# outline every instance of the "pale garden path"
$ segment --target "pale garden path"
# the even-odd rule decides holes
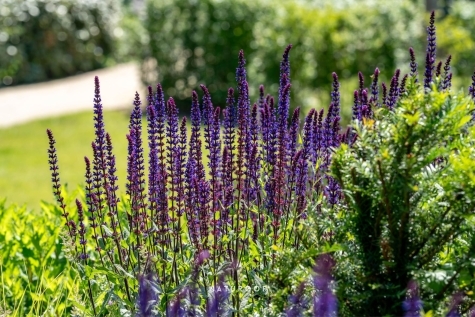
[[[131,106],[136,91],[142,94],[144,87],[140,80],[140,66],[134,63],[129,63],[89,72],[83,74],[62,79],[35,84],[25,85],[0,89],[0,128],[6,127],[38,119],[67,114],[92,109],[94,90],[94,76],[99,76],[101,87],[101,94],[104,110],[122,109]]]

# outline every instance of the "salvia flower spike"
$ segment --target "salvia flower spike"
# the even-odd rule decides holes
[[[428,45],[427,43],[426,58],[426,65],[424,77],[424,87],[429,90],[432,83],[435,69],[436,55],[436,36],[435,17],[435,13],[433,10],[430,17],[430,23],[427,29],[427,39]]]
[[[472,83],[470,87],[469,88],[469,94],[473,101],[474,100],[475,102],[475,71],[474,74],[472,76]],[[475,114],[474,115],[475,117]]]
[[[63,196],[61,190],[61,185],[59,175],[59,169],[58,160],[56,152],[55,141],[52,131],[49,129],[46,130],[49,141],[48,157],[48,161],[50,168],[51,174],[51,178],[53,185],[53,193],[62,211],[62,215],[65,219],[69,234],[72,241],[76,241],[77,228],[74,220],[70,219],[69,214],[66,210],[66,204]]]
[[[412,280],[412,281],[409,282],[407,289],[407,295],[405,300],[403,303],[403,309],[405,313],[404,317],[420,317],[421,315],[422,306],[422,302],[420,299],[418,286],[416,282]]]
[[[147,272],[149,273],[139,274],[138,279],[138,284],[139,282],[137,301],[138,312],[138,316],[143,317],[153,317],[154,315],[152,310],[158,300],[157,282],[155,274],[152,272]]]
[[[417,82],[417,66],[414,49],[411,47],[410,49],[409,47],[410,59],[410,70],[411,68],[410,76],[415,78],[415,82]]]
[[[460,309],[460,305],[462,304],[463,298],[463,293],[459,292],[453,295],[449,306],[449,310],[447,314],[446,313],[446,317],[461,317],[461,315],[459,311]]]
[[[337,317],[337,299],[332,290],[332,272],[335,262],[330,254],[323,254],[318,257],[316,265],[314,269],[315,274],[314,279],[314,286],[316,293],[314,298],[313,317]]]
[[[369,102],[374,105],[374,106],[379,107],[379,90],[378,83],[380,71],[379,68],[376,68],[374,72],[372,77],[371,92],[371,96]]]
[[[338,75],[334,72],[332,74],[333,81],[332,86],[331,98],[331,102],[333,105],[333,110],[331,114],[330,114],[332,118],[339,116],[340,112],[340,94],[339,90],[340,84],[338,79]],[[364,84],[364,80],[361,71],[359,74],[360,90],[362,90]]]
[[[289,297],[289,307],[286,309],[285,314],[286,317],[300,317],[304,316],[304,313],[308,307],[309,303],[309,301],[305,296],[305,289],[306,285],[303,281],[302,283],[300,283],[295,293]]]

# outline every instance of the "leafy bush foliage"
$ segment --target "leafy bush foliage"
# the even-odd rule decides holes
[[[351,147],[344,145],[334,154],[332,170],[342,187],[346,199],[341,212],[343,225],[338,233],[342,237],[353,237],[348,244],[348,266],[340,273],[346,275],[340,281],[351,278],[354,283],[340,288],[343,297],[350,297],[352,293],[358,293],[358,300],[354,299],[347,304],[353,315],[402,315],[401,303],[409,280],[417,276],[422,283],[423,297],[427,299],[424,305],[426,309],[438,307],[441,301],[453,292],[458,278],[466,290],[473,289],[473,274],[470,279],[460,276],[461,271],[474,272],[475,268],[471,262],[475,249],[475,236],[473,231],[474,185],[472,177],[473,163],[474,126],[468,126],[474,106],[473,101],[464,95],[452,95],[447,92],[424,93],[413,84],[393,112],[382,109],[376,112],[374,119],[357,123],[356,130],[359,140]],[[446,277],[436,282],[429,277],[428,272],[442,270]]]
[[[68,76],[102,67],[106,64],[116,48],[116,39],[114,34],[120,14],[120,9],[118,0],[92,1],[82,0],[78,1],[68,0],[48,1],[42,0],[29,1],[15,0],[4,0],[0,6],[0,23],[2,27],[0,34],[0,86],[36,82]]]
[[[10,312],[12,316],[58,316],[71,310],[71,302],[67,299],[72,299],[73,293],[77,292],[77,285],[74,272],[70,271],[69,264],[64,255],[64,248],[59,236],[62,226],[55,206],[44,204],[41,212],[37,212],[13,205],[7,206],[3,201],[0,205],[0,271],[1,275],[0,306],[6,311]]]

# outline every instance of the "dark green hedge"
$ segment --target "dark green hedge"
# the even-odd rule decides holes
[[[120,0],[95,0],[91,1],[83,0],[35,0],[31,1],[15,0],[2,0],[0,6],[0,86],[30,83],[59,78],[102,67],[106,65],[108,60],[114,51],[117,32],[116,28],[120,11]]]

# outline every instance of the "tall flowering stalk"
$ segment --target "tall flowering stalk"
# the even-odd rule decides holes
[[[371,92],[371,96],[369,102],[369,103],[373,105],[373,107],[379,107],[379,88],[378,83],[380,71],[379,68],[376,68],[374,72],[372,77]]]
[[[65,220],[68,231],[70,237],[74,242],[76,239],[77,228],[75,222],[69,218],[69,214],[66,210],[66,206],[64,198],[61,192],[61,185],[59,175],[58,157],[57,157],[55,144],[56,142],[54,138],[53,134],[51,130],[47,129],[47,134],[49,141],[48,157],[48,161],[50,168],[51,174],[51,178],[53,185],[53,193],[62,211],[62,216]]]
[[[409,47],[410,61],[410,71],[411,69],[410,76],[414,78],[415,78],[415,82],[417,82],[417,66],[414,49],[411,47],[410,49]]]
[[[388,97],[387,106],[390,110],[394,110],[396,104],[399,97],[399,83],[400,71],[398,68],[391,80],[389,92]]]
[[[428,43],[426,53],[426,64],[424,76],[424,86],[426,89],[430,89],[430,86],[433,80],[434,73],[435,69],[436,55],[436,36],[435,17],[435,13],[433,10],[430,17],[430,23],[427,29],[427,41]]]
[[[460,309],[460,305],[462,304],[463,298],[463,293],[459,292],[453,295],[450,302],[448,314],[447,312],[446,317],[461,317],[461,315],[459,311]]]
[[[473,100],[475,101],[475,71],[474,74],[472,76],[472,83],[470,87],[469,85],[469,95],[472,99]]]
[[[403,308],[405,312],[405,313],[404,317],[420,317],[421,315],[422,306],[422,302],[420,299],[418,286],[416,282],[412,280],[412,281],[409,282],[407,289],[407,294],[406,299],[403,303]]]
[[[446,60],[444,66],[444,71],[442,79],[440,84],[440,88],[443,90],[450,90],[451,86],[452,74],[450,71],[451,69],[450,65],[452,57],[453,56],[449,55]]]
[[[309,305],[309,301],[306,297],[305,294],[305,286],[306,286],[304,282],[303,282],[301,283],[300,283],[295,293],[289,297],[289,307],[286,309],[285,314],[286,317],[300,317],[304,316],[304,312],[305,312]]]
[[[333,280],[332,275],[332,271],[335,265],[335,262],[330,254],[324,254],[318,257],[316,265],[314,269],[315,274],[314,279],[314,287],[316,292],[314,297],[313,316],[316,317],[332,317],[337,316],[337,297],[333,294],[332,285]]]

